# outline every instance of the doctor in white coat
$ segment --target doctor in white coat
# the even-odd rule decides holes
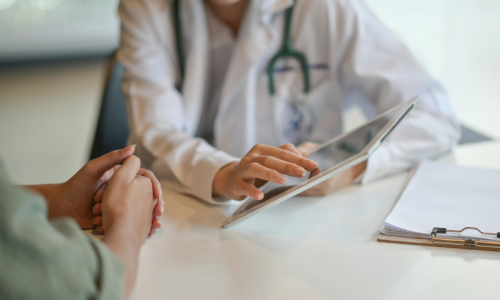
[[[306,142],[319,143],[327,141],[342,133],[342,109],[353,103],[360,104],[368,119],[386,111],[414,96],[421,95],[421,101],[368,161],[335,177],[309,194],[323,194],[351,182],[357,177],[365,182],[403,170],[420,160],[449,151],[460,137],[459,127],[448,98],[441,86],[422,68],[409,52],[381,22],[359,0],[295,0],[255,0],[180,0],[179,17],[183,69],[177,51],[172,0],[122,0],[119,9],[122,25],[122,36],[118,59],[124,67],[123,89],[126,96],[131,132],[129,142],[137,145],[136,154],[141,157],[145,167],[149,168],[172,189],[193,195],[212,203],[219,203],[231,199],[243,199],[246,195],[260,200],[263,196],[255,186],[258,179],[282,183],[285,175],[299,176],[317,167],[315,163],[301,156],[292,144],[308,148]],[[281,59],[273,72],[276,83],[276,94],[271,97],[267,69],[271,59],[283,45],[285,13],[293,4],[294,8],[290,34],[295,46],[307,58],[310,77],[310,92],[305,96],[303,75],[298,63],[292,59]],[[277,148],[271,103],[277,103],[281,137],[284,142],[292,143]],[[306,103],[307,116],[295,103]],[[305,123],[307,132],[306,139],[301,133]]]

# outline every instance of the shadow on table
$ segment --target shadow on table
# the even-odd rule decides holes
[[[256,215],[233,227],[224,229],[219,226],[238,209],[239,205],[215,205],[183,195],[175,194],[167,200],[166,215],[168,222],[175,222],[176,226],[181,226],[188,230],[223,241],[224,240],[241,238],[275,252],[284,253],[290,252],[303,238],[308,236],[328,213],[314,198],[297,197],[286,201],[268,210]]]
[[[433,258],[440,258],[444,257],[457,258],[463,259],[465,261],[469,262],[480,259],[493,260],[500,260],[500,253],[495,251],[474,250],[466,249],[456,249],[441,247],[425,247],[427,248],[431,248],[431,254]]]

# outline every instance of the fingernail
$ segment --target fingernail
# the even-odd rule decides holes
[[[136,145],[134,144],[135,145],[131,145],[126,147],[121,150],[122,152],[122,153],[127,151],[132,148],[135,148]]]
[[[102,232],[101,226],[98,226],[96,229],[96,231],[101,232]]]
[[[300,176],[302,177],[306,175],[307,171],[301,167],[297,167],[295,170],[295,173]]]
[[[280,174],[279,174],[275,176],[277,177],[276,178],[277,182],[282,184],[283,183],[286,181],[286,177]]]
[[[309,165],[310,169],[314,169],[318,166],[316,162],[311,161],[308,165]]]
[[[95,210],[96,208],[96,206],[94,206],[92,210],[94,214],[97,214]]]
[[[161,206],[161,212],[163,216],[164,209],[164,205]]]
[[[158,222],[161,226],[162,225],[162,221],[161,218],[158,218]]]
[[[258,200],[261,200],[263,198],[263,194],[262,193],[258,193],[256,196],[257,201]]]
[[[97,219],[95,217],[93,220],[93,224],[96,225],[98,225],[95,220]]]

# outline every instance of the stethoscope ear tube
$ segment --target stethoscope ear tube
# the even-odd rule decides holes
[[[295,0],[291,7],[286,10],[284,32],[284,38],[282,48],[272,57],[267,70],[269,78],[269,91],[271,95],[275,95],[275,84],[274,79],[275,65],[279,59],[289,57],[297,59],[300,63],[303,74],[304,84],[304,93],[308,95],[310,88],[310,80],[309,67],[307,59],[303,53],[297,50],[296,50],[290,35],[291,24],[295,2]]]
[[[178,88],[179,92],[182,92],[182,88],[184,79],[184,74],[185,70],[182,43],[182,26],[180,18],[180,0],[173,0],[172,14],[173,18],[175,32],[176,46],[176,51],[177,55],[179,72],[180,76],[180,80]]]

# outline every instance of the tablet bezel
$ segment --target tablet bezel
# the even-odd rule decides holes
[[[259,212],[270,208],[286,200],[291,198],[312,187],[362,162],[368,159],[369,157],[380,145],[405,116],[412,110],[419,100],[419,95],[413,98],[361,125],[327,142],[313,152],[313,153],[329,145],[376,120],[383,117],[387,114],[394,110],[398,110],[394,117],[389,121],[362,151],[357,154],[311,178],[304,182],[296,185],[266,201],[240,213],[240,211],[247,201],[252,201],[253,198],[248,197],[242,201],[240,208],[220,226],[224,229],[235,225],[243,221]]]

